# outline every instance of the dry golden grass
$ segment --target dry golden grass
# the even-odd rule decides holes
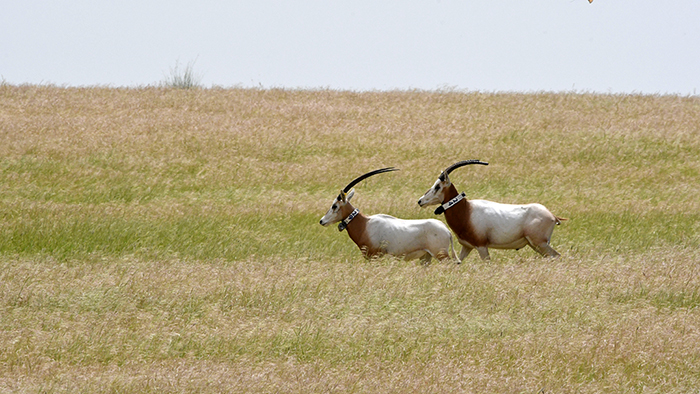
[[[0,90],[0,392],[390,392],[689,392],[700,387],[700,126],[700,98],[574,94],[494,94],[447,92],[352,92],[215,89],[204,90],[69,88],[1,85]],[[564,256],[558,260],[541,259],[531,250],[492,252],[493,262],[483,263],[473,253],[462,266],[436,263],[427,266],[390,258],[365,261],[347,236],[317,223],[340,187],[356,175],[383,166],[398,166],[402,171],[372,178],[357,186],[356,205],[367,214],[387,213],[406,218],[432,217],[432,210],[420,210],[415,203],[446,165],[470,157],[490,161],[491,166],[456,170],[452,180],[471,197],[507,202],[540,202],[570,220],[555,230],[553,245]]]

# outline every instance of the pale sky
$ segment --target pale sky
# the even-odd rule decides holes
[[[227,1],[130,0],[120,1],[56,0],[0,1],[0,79],[11,84],[48,84],[71,86],[132,86],[155,85],[164,80],[178,61],[183,66],[191,62],[203,86],[283,88],[325,88],[342,90],[449,89],[472,91],[558,91],[700,95],[700,0],[601,0],[506,0],[476,1],[462,0],[384,1],[380,0],[274,1],[267,0]]]

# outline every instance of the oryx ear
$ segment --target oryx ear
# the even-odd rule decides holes
[[[443,171],[439,177],[439,179],[441,182],[445,182],[448,184],[452,183],[450,182],[448,174],[444,171]]]
[[[348,193],[346,197],[346,201],[350,201],[350,198],[351,200],[355,193],[354,187],[353,189],[351,189]]]

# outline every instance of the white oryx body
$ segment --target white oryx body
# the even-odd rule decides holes
[[[441,260],[452,257],[456,257],[451,233],[445,224],[436,219],[406,220],[383,214],[368,216],[361,213],[349,202],[354,195],[354,190],[346,191],[355,183],[351,183],[337,197],[328,211],[320,220],[320,225],[327,226],[334,223],[340,222],[339,231],[346,229],[350,237],[367,258],[387,254],[408,259],[406,260],[419,258],[427,264],[434,257]]]
[[[399,219],[389,215],[379,214],[368,217],[368,222],[366,228],[368,238],[373,245],[381,253],[397,256],[403,256],[408,260],[420,258],[428,261],[433,257],[441,259],[449,256],[449,251],[453,247],[452,236],[448,228],[441,222],[435,219],[417,220],[409,220]],[[452,255],[456,257],[454,250]]]
[[[479,161],[466,161],[457,163],[443,172],[433,186],[417,201],[420,206],[443,204],[435,212],[439,214],[444,212],[447,223],[454,232],[463,248],[460,254],[460,260],[465,259],[472,250],[476,249],[484,261],[490,259],[488,248],[505,249],[519,249],[528,245],[543,256],[558,257],[559,253],[550,246],[550,242],[554,227],[564,219],[555,216],[541,204],[529,204],[521,205],[505,204],[484,200],[467,200],[463,194],[458,194],[456,188],[450,181],[448,176],[451,171],[461,166],[469,164],[487,164]]]

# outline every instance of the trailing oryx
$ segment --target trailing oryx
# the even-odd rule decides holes
[[[456,256],[450,231],[441,221],[435,219],[413,220],[405,220],[382,214],[366,216],[353,206],[350,201],[354,195],[352,187],[361,181],[371,176],[386,172],[398,170],[392,167],[369,172],[356,178],[343,188],[333,202],[329,210],[320,220],[320,224],[324,226],[339,222],[338,227],[339,231],[347,230],[348,234],[360,249],[366,258],[388,254],[409,259],[420,258],[424,263],[428,263],[434,257],[441,260],[449,258],[452,249],[452,258]]]

